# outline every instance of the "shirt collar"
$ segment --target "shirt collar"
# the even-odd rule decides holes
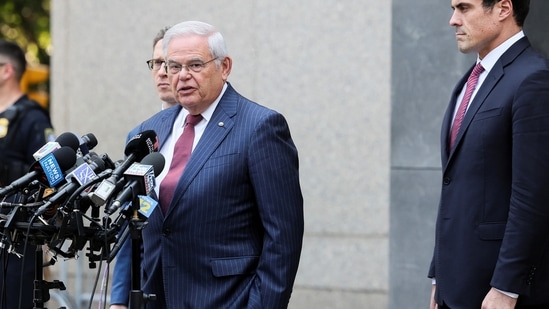
[[[481,62],[484,69],[487,74],[499,59],[512,45],[525,36],[524,32],[522,30],[508,39],[487,54],[483,59],[477,58],[477,63]]]

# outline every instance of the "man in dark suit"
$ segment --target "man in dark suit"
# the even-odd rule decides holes
[[[169,83],[167,73],[164,67],[164,58],[162,46],[164,34],[170,27],[162,27],[157,33],[153,39],[152,50],[152,58],[146,61],[147,66],[151,72],[152,78],[157,94],[161,101],[161,109],[165,109],[179,104],[174,96]],[[127,263],[116,263],[114,271],[117,273],[112,284],[111,303],[114,304],[127,304],[131,286],[130,282],[131,274],[131,265]],[[120,260],[124,261],[130,257],[119,257],[125,254],[131,257],[131,239],[128,238],[124,244],[124,248],[118,256]],[[128,134],[127,140],[139,133],[138,126]],[[113,305],[110,309],[125,308],[125,306]],[[127,276],[122,275],[126,272]]]
[[[155,130],[160,143],[160,151],[166,158],[166,167],[181,160],[182,156],[173,150],[180,134],[184,136],[188,127],[183,128],[187,114],[199,119],[194,126],[194,139],[192,153],[183,171],[174,184],[173,197],[169,197],[167,181],[174,168],[168,168],[157,178],[160,204],[152,213],[143,232],[142,290],[148,294],[157,294],[157,300],[149,302],[147,308],[177,309],[184,308],[287,308],[299,262],[303,236],[303,201],[299,181],[297,151],[291,137],[288,125],[283,116],[241,96],[227,81],[232,65],[222,35],[210,25],[200,22],[184,22],[169,28],[164,37],[164,52],[170,84],[180,105],[162,111],[141,124],[136,131]],[[116,263],[130,263],[119,259]]]
[[[456,30],[456,38],[461,52],[478,54],[477,64],[459,82],[454,90],[442,124],[441,140],[442,160],[442,187],[436,227],[435,247],[429,275],[433,280],[431,308],[549,308],[549,73],[547,60],[533,50],[523,32],[522,27],[529,10],[529,0],[451,0],[454,12],[449,22]]]

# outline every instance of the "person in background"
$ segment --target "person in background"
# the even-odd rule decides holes
[[[23,92],[20,84],[27,65],[24,52],[16,43],[0,39],[0,187],[7,186],[13,181],[28,173],[31,164],[35,162],[33,154],[46,143],[55,140],[53,128],[48,112],[37,103],[29,99]],[[28,309],[33,308],[33,284],[35,276],[35,256],[36,246],[29,242],[25,247],[23,244],[15,248],[17,253],[24,254],[22,258],[8,252],[8,248],[4,248],[0,253],[0,308],[5,309],[17,308]],[[18,198],[17,194],[6,196],[6,201],[16,202]],[[11,209],[1,209],[2,213],[8,213]]]
[[[475,53],[478,59],[455,87],[442,124],[441,141],[442,172],[441,191],[436,228],[434,253],[428,275],[433,281],[430,308],[481,308],[485,309],[528,308],[549,308],[549,62],[534,50],[522,29],[529,10],[529,0],[450,0],[453,11],[449,24],[454,27],[459,50],[464,53]]]
[[[139,131],[153,130],[157,133],[160,144],[160,152],[165,156],[168,172],[163,178],[157,177],[159,204],[152,212],[143,231],[142,287],[145,294],[156,294],[157,299],[146,304],[148,309],[213,308],[286,308],[289,302],[301,254],[304,227],[302,194],[300,189],[297,150],[292,140],[287,122],[283,116],[240,95],[227,80],[233,64],[221,34],[212,26],[202,22],[190,21],[177,24],[165,33],[163,45],[169,82],[180,106],[161,111],[138,126]]]
[[[153,50],[152,59],[148,60],[147,63],[148,67],[151,71],[154,85],[155,85],[158,95],[162,102],[162,109],[168,108],[174,106],[178,104],[170,87],[168,80],[167,74],[164,68],[163,69],[164,61],[162,46],[163,38],[165,33],[170,27],[164,27],[156,35],[153,40]]]
[[[159,97],[162,102],[161,109],[165,109],[174,106],[178,105],[170,86],[164,64],[165,65],[162,47],[163,38],[165,33],[170,27],[164,27],[157,33],[153,39],[153,48],[152,59],[146,61],[148,67],[151,72],[156,91]],[[118,274],[113,279],[112,285],[111,304],[123,304],[128,303],[130,289],[131,267],[130,263],[115,263],[114,272]],[[119,258],[123,255],[131,255],[131,239],[127,239],[124,243],[122,248],[119,253],[117,259],[124,261],[126,257]],[[128,134],[128,139],[138,133],[137,127]],[[125,308],[123,306],[115,305],[110,306],[111,309]],[[121,275],[125,273],[127,276]]]

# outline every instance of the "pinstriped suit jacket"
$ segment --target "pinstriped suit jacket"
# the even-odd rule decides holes
[[[229,84],[190,159],[181,177],[168,211],[164,215],[159,207],[153,212],[143,233],[144,258],[142,263],[144,292],[157,294],[159,300],[149,303],[148,308],[285,308],[288,304],[299,262],[303,236],[303,203],[298,174],[298,155],[284,117],[239,95]],[[162,148],[171,131],[173,122],[182,107],[175,107],[160,112],[140,125],[137,131],[156,130]]]

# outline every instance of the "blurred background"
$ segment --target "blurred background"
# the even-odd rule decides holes
[[[127,131],[160,109],[146,62],[152,54],[152,39],[159,29],[186,20],[201,20],[215,25],[225,37],[234,64],[229,80],[242,95],[285,114],[300,155],[301,182],[305,201],[305,234],[302,258],[289,308],[427,308],[430,288],[426,275],[432,252],[434,223],[440,186],[439,132],[442,116],[454,84],[474,62],[474,55],[463,55],[457,51],[453,30],[448,24],[451,13],[450,1],[410,0],[377,1],[373,0],[325,1],[313,4],[285,0],[267,3],[250,0],[222,2],[123,0],[15,0],[0,2],[0,36],[17,42],[26,50],[30,68],[24,83],[24,88],[50,112],[56,132],[94,133],[100,142],[95,152],[108,154],[112,159],[122,159]],[[54,293],[48,307],[87,308],[109,298],[109,265],[90,265],[84,253],[78,259],[61,260],[47,270],[48,279],[65,281],[68,290]],[[533,44],[545,53],[549,51],[548,13],[549,1],[531,0],[531,11],[525,30]]]
[[[30,64],[22,82],[23,89],[28,93],[30,97],[39,102],[44,108],[49,109],[49,72],[50,58],[52,46],[50,32],[50,0],[40,0],[34,1],[24,0],[22,1],[2,1],[0,4],[0,37],[12,41],[17,42],[26,52],[27,60]]]

